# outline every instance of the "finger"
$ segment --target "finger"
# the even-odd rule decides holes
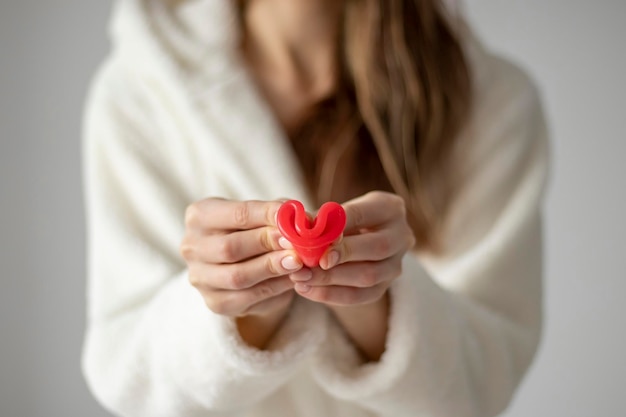
[[[200,227],[206,229],[233,230],[244,230],[256,228],[264,226],[276,226],[275,218],[277,211],[281,204],[281,201],[237,201],[225,200],[217,198],[209,198],[190,205],[187,210],[185,218],[187,224],[193,227]]]
[[[280,295],[293,289],[294,285],[287,277],[279,277],[264,281],[253,287],[243,290],[210,290],[204,293],[205,297],[205,302],[208,308],[217,314],[229,316],[239,316],[244,314],[254,306],[259,303]]]
[[[303,270],[290,274],[290,277],[294,282],[303,283],[312,287],[325,286],[348,286],[360,288],[366,288],[376,286],[382,283],[391,281],[401,275],[402,271],[402,255],[399,254],[391,258],[382,261],[374,262],[355,262],[343,264],[329,270],[324,270],[320,268],[311,269],[310,277],[306,277]]]
[[[294,297],[295,293],[292,286],[289,290],[284,292],[280,294],[264,300],[252,305],[246,310],[239,316],[252,315],[261,315],[277,311],[284,308],[291,302]]]
[[[198,285],[215,289],[228,290],[241,290],[250,288],[270,278],[287,275],[296,271],[302,268],[302,263],[294,251],[275,251],[257,257],[252,259],[237,263],[216,265],[217,264],[205,264],[201,271],[201,276],[195,278]]]
[[[399,196],[387,192],[373,191],[355,199],[351,200],[343,205],[347,218],[345,231],[350,231],[355,229],[366,228],[380,225],[389,221],[396,217],[400,216],[404,217],[406,213],[404,200]]]
[[[294,288],[299,295],[313,301],[329,305],[340,306],[359,305],[368,304],[376,301],[384,295],[388,287],[388,283],[383,283],[373,287],[365,288],[360,288],[347,286],[312,287],[305,284],[297,283]]]
[[[377,261],[387,259],[400,252],[404,252],[414,244],[414,234],[405,221],[397,221],[399,222],[388,223],[388,227],[383,228],[370,232],[346,236],[341,240],[335,244],[322,256],[319,263],[321,268],[325,269],[329,269],[343,263],[363,261]]]
[[[281,235],[277,228],[269,226],[249,230],[239,231],[226,234],[221,234],[194,236],[193,235],[186,237],[181,246],[181,253],[184,253],[185,258],[207,263],[236,263],[271,251],[283,249],[279,243]]]

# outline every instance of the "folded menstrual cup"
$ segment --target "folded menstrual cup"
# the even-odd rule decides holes
[[[277,225],[283,236],[293,245],[294,249],[308,268],[318,266],[321,257],[329,246],[343,233],[346,223],[346,215],[342,206],[334,202],[328,202],[322,205],[315,219],[309,220],[301,202],[294,200],[289,200],[280,206],[277,216]]]

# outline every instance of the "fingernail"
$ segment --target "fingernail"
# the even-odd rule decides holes
[[[328,254],[327,259],[327,269],[329,269],[337,265],[337,264],[339,260],[339,254],[337,251],[333,250]]]
[[[284,249],[293,249],[293,245],[284,237],[281,236],[278,241],[279,245]]]
[[[305,268],[297,272],[291,274],[290,277],[293,281],[307,281],[311,279],[313,275],[312,271],[309,268]]]
[[[294,287],[295,290],[299,293],[305,293],[309,292],[311,288],[309,285],[298,283],[296,283]]]
[[[274,219],[274,223],[275,225],[277,224],[278,214],[278,208],[277,208],[274,214],[273,219]]]
[[[301,263],[296,260],[293,256],[287,256],[281,260],[281,265],[287,270],[294,270],[299,269],[302,265]]]

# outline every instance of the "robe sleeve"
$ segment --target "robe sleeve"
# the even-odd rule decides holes
[[[149,104],[138,95],[134,84],[119,74],[125,73],[113,62],[108,63],[95,79],[88,102],[85,120],[83,153],[88,236],[88,321],[83,356],[83,371],[93,393],[107,409],[124,416],[213,416],[246,409],[270,395],[286,382],[311,355],[324,338],[326,315],[324,309],[300,299],[296,304],[265,352],[247,346],[240,338],[233,319],[213,314],[205,305],[199,293],[188,283],[186,268],[177,251],[184,232],[184,211],[189,202],[189,185],[178,181],[176,171],[186,162],[167,154],[163,133],[154,127]]]
[[[469,147],[462,161],[463,179],[449,218],[446,236],[447,252],[437,257],[409,254],[405,256],[402,275],[390,288],[391,310],[385,352],[379,362],[363,364],[358,354],[338,325],[331,327],[328,342],[317,355],[314,371],[318,382],[331,395],[343,400],[353,402],[382,416],[482,417],[495,416],[505,409],[532,360],[540,339],[542,307],[542,226],[541,205],[548,169],[547,134],[537,90],[525,74],[514,66],[493,57],[488,84],[479,95],[467,140]]]

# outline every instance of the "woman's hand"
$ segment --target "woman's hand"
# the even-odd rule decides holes
[[[344,206],[348,218],[343,238],[329,249],[320,261],[320,268],[305,268],[290,275],[295,284],[295,290],[305,298],[333,306],[352,306],[369,304],[380,300],[393,280],[401,274],[403,256],[415,243],[415,238],[406,218],[406,211],[404,199],[392,193],[374,191],[348,202]]]
[[[295,291],[305,298],[328,305],[355,343],[370,360],[377,360],[383,352],[386,336],[389,306],[386,292],[392,281],[400,275],[402,270],[402,257],[415,245],[415,238],[406,218],[406,207],[403,199],[395,194],[378,192],[372,192],[343,204],[348,218],[343,238],[329,249],[320,261],[320,267],[311,269],[305,268],[289,275],[295,284]]]
[[[200,293],[209,309],[218,314],[237,318],[241,335],[248,343],[261,348],[271,336],[288,310],[294,295],[293,284],[287,275],[301,269],[302,264],[292,250],[283,250],[278,242],[281,236],[275,224],[276,212],[282,202],[240,201],[231,201],[215,198],[209,198],[190,205],[185,215],[186,232],[180,247],[180,251],[188,266],[190,282]]]

